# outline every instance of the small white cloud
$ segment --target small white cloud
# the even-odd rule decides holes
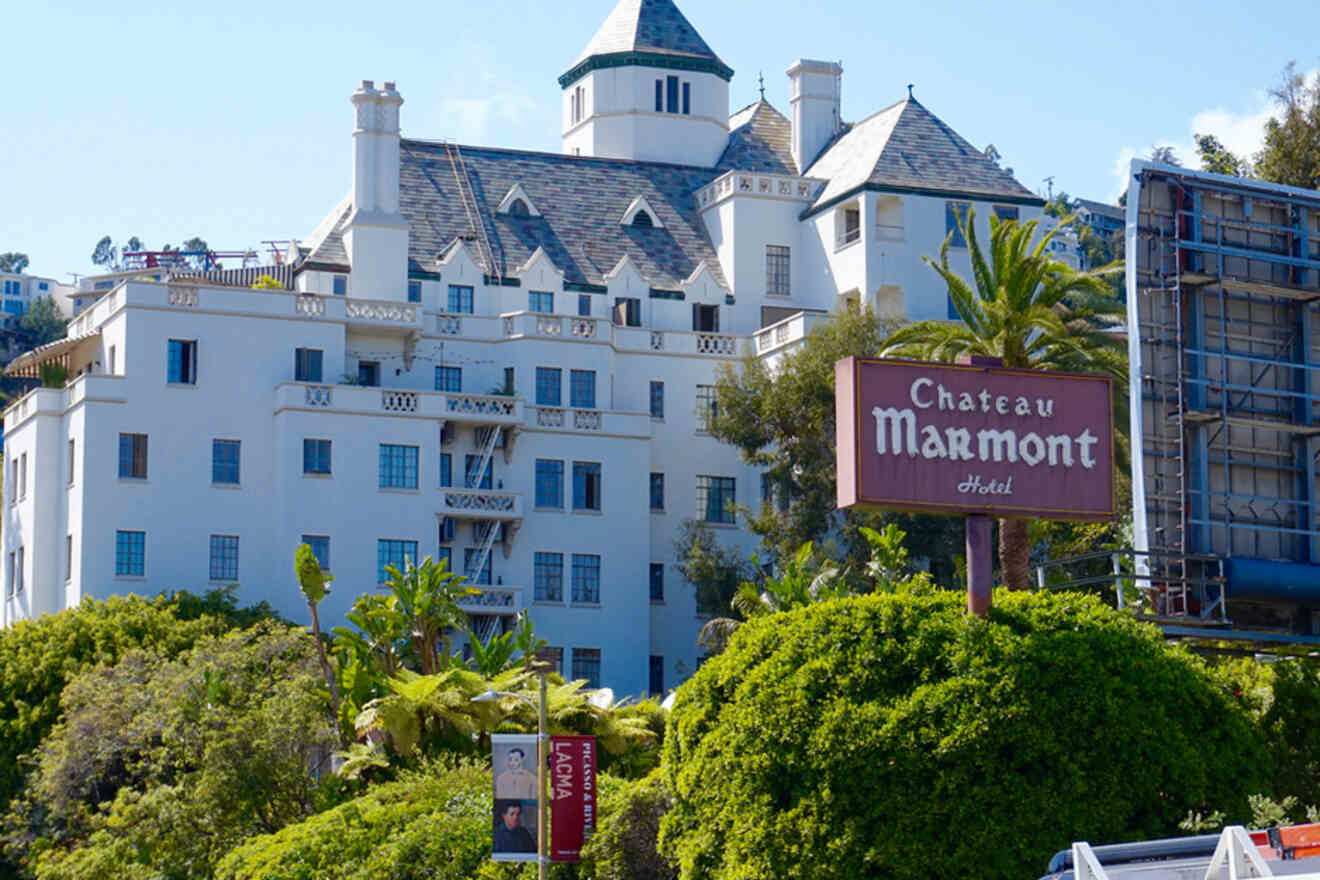
[[[493,127],[516,122],[524,118],[536,109],[536,104],[530,97],[520,94],[497,94],[484,97],[459,97],[447,98],[442,101],[441,113],[446,120],[446,135],[448,139],[466,142],[486,142],[497,133]]]

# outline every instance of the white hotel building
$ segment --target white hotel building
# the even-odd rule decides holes
[[[750,552],[754,543],[734,507],[761,504],[761,475],[703,431],[717,369],[749,352],[769,358],[798,342],[814,317],[855,301],[914,318],[947,317],[945,289],[919,256],[937,253],[958,208],[1035,218],[1044,203],[910,96],[855,124],[840,122],[840,66],[805,59],[790,66],[791,108],[787,118],[763,100],[729,115],[729,70],[669,0],[622,0],[560,82],[563,108],[563,154],[452,145],[400,136],[400,92],[366,82],[353,94],[352,189],[277,273],[286,290],[253,290],[226,276],[120,280],[72,322],[66,339],[18,358],[10,372],[33,374],[43,361],[60,360],[73,377],[65,388],[36,388],[4,411],[4,623],[59,610],[88,597],[238,583],[241,602],[266,600],[295,620],[307,614],[291,570],[294,546],[310,541],[336,577],[321,620],[337,623],[360,593],[375,589],[384,563],[443,555],[487,589],[468,609],[484,629],[529,609],[539,634],[562,649],[563,671],[632,693],[670,689],[696,668],[699,619],[693,592],[676,570],[673,541],[685,517],[706,520],[723,540]]]

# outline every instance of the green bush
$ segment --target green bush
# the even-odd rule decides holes
[[[662,822],[660,851],[680,865],[682,878],[916,878],[964,876],[1036,876],[1052,852],[1080,839],[1115,841],[1173,834],[1188,809],[1246,810],[1245,796],[1269,776],[1262,739],[1247,713],[1193,657],[1165,643],[1156,631],[1079,594],[1000,594],[987,622],[965,616],[962,594],[874,595],[828,602],[749,623],[681,689],[666,734],[662,766],[675,803]]]
[[[1260,721],[1276,768],[1272,790],[1277,798],[1295,797],[1306,804],[1315,802],[1320,791],[1320,674],[1313,662],[1298,659],[1274,663],[1269,667],[1272,673],[1271,701]]]
[[[657,842],[661,819],[669,809],[672,799],[663,775],[658,770],[646,777],[603,791],[598,805],[601,818],[596,832],[583,851],[582,876],[598,880],[677,880],[678,874],[676,867],[657,852]]]

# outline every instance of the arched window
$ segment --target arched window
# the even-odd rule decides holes
[[[654,223],[649,213],[644,210],[640,210],[635,214],[631,225],[635,227],[652,228]]]
[[[515,199],[510,205],[508,211],[510,215],[521,217],[526,217],[531,214],[526,203],[521,199]]]

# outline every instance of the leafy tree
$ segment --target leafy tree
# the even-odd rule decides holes
[[[604,787],[598,802],[600,817],[596,832],[584,847],[582,867],[585,876],[606,880],[678,880],[677,867],[659,854],[656,847],[661,819],[670,808],[672,798],[663,774],[657,771],[641,779],[624,783],[616,788]]]
[[[26,269],[29,264],[29,260],[28,255],[18,252],[6,252],[0,254],[0,272],[20,274]]]
[[[205,239],[195,236],[184,241],[180,249],[184,252],[192,252],[197,255],[186,258],[187,262],[194,268],[198,270],[210,269],[208,253],[211,249]]]
[[[537,637],[530,616],[524,611],[518,614],[514,628],[504,633],[493,632],[484,643],[470,628],[466,630],[468,645],[472,655],[468,665],[479,674],[490,679],[511,668],[518,659],[534,653],[546,645],[546,641]]]
[[[458,599],[481,594],[480,589],[464,585],[466,578],[449,570],[447,560],[441,559],[438,563],[428,557],[416,567],[407,559],[404,572],[392,565],[386,566],[388,576],[387,587],[397,601],[397,608],[403,615],[408,627],[407,637],[422,675],[433,675],[442,669],[441,657],[448,657],[450,645],[448,632],[466,623],[466,615],[458,605]]]
[[[728,608],[741,583],[754,576],[752,563],[744,558],[735,550],[720,544],[712,529],[699,520],[684,519],[674,543],[674,549],[678,562],[677,567],[684,578],[694,586],[698,614],[718,614]]]
[[[1251,176],[1251,165],[1247,159],[1238,157],[1231,152],[1212,134],[1196,134],[1194,137],[1202,169],[1208,172],[1232,176],[1245,177]]]
[[[1168,165],[1181,166],[1181,161],[1173,147],[1166,145],[1158,145],[1151,148],[1149,155],[1150,161]]]
[[[1046,204],[1043,209],[1044,214],[1060,220],[1066,220],[1072,217],[1075,210],[1075,205],[1074,201],[1067,192],[1061,190],[1050,200]]]
[[[61,314],[52,296],[42,296],[34,299],[18,324],[34,347],[56,340],[64,336],[69,321]]]
[[[900,328],[884,342],[884,354],[950,362],[966,354],[1000,359],[1009,368],[1107,373],[1115,379],[1115,400],[1124,401],[1127,376],[1125,341],[1107,330],[1122,316],[1123,308],[1099,273],[1077,271],[1050,256],[1046,250],[1053,232],[1036,238],[1036,220],[1020,223],[990,217],[991,236],[989,261],[976,235],[973,210],[961,224],[973,270],[971,285],[948,264],[951,234],[942,247],[939,263],[923,257],[945,282],[961,322],[923,321]],[[1011,589],[1029,588],[1028,522],[1022,519],[1001,519],[999,525],[999,552],[1002,577]]]
[[[1262,180],[1311,189],[1320,188],[1320,78],[1308,79],[1296,69],[1296,62],[1289,62],[1283,70],[1281,83],[1269,92],[1277,104],[1279,115],[1266,121],[1263,147],[1255,160],[1255,171]]]
[[[1159,631],[1079,594],[1009,593],[999,596],[986,621],[966,615],[963,596],[945,591],[860,596],[763,617],[742,626],[724,653],[710,660],[678,691],[667,729],[661,764],[674,804],[661,821],[660,851],[690,880],[729,880],[736,877],[913,878],[965,876],[1034,877],[1053,852],[1078,839],[1116,841],[1172,835],[1187,810],[1219,806],[1242,813],[1247,791],[1257,790],[1269,771],[1263,738],[1247,714],[1193,656],[1166,643]]]
[[[311,618],[313,634],[323,675],[329,688],[332,704],[332,713],[335,718],[339,718],[339,687],[337,677],[328,659],[320,628],[318,606],[329,592],[328,583],[333,580],[333,575],[322,571],[312,548],[307,543],[301,543],[295,551],[295,572],[301,591],[307,602]]]
[[[113,271],[119,268],[118,250],[114,245],[111,237],[107,235],[102,237],[96,244],[90,259],[93,264],[101,267],[106,271]]]

